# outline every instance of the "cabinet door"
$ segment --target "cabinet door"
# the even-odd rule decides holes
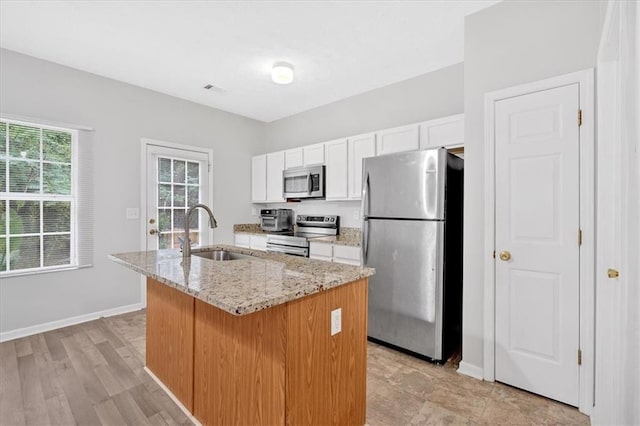
[[[304,166],[315,165],[320,165],[325,163],[325,143],[316,144],[303,147],[303,162]]]
[[[342,139],[325,143],[326,161],[326,199],[346,199],[348,196],[348,147],[346,139]]]
[[[360,256],[360,247],[349,246],[339,245],[334,245],[333,250],[333,261],[339,263],[354,265],[361,265]]]
[[[266,155],[262,155],[258,156],[252,157],[252,182],[252,202],[265,202],[267,194],[266,193]]]
[[[242,234],[238,233],[236,234],[235,235],[235,246],[239,247],[248,248],[250,247],[250,235],[248,234]]]
[[[349,138],[348,147],[348,197],[351,199],[360,199],[362,188],[362,162],[363,158],[372,157],[376,156],[376,135],[372,133],[370,134],[362,135]]]
[[[303,166],[303,148],[298,148],[285,151],[285,168],[287,169],[292,168],[299,167]]]
[[[377,133],[377,155],[383,155],[398,152],[410,151],[419,149],[419,129],[417,124],[413,125],[407,126],[384,130]]]
[[[250,238],[250,248],[256,250],[266,251],[267,240],[267,236],[257,235],[251,235]]]
[[[266,199],[270,202],[277,202],[284,201],[283,194],[283,180],[282,173],[284,169],[285,161],[284,151],[267,154],[266,179]]]
[[[454,147],[463,146],[464,142],[464,113],[452,116],[428,121],[420,124],[420,149],[424,149],[444,147]]]

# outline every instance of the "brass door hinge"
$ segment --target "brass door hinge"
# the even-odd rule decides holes
[[[493,253],[493,257],[495,260],[496,256],[496,252],[494,249]]]
[[[578,110],[578,114],[577,119],[578,126],[581,126],[582,124],[582,110]]]
[[[578,245],[581,246],[582,244],[583,239],[582,236],[582,231],[580,228],[578,231]]]
[[[578,351],[578,365],[580,366],[582,363],[582,352],[580,348]]]

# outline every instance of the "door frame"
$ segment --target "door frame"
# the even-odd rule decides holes
[[[148,147],[153,146],[163,148],[191,151],[207,154],[208,161],[208,178],[209,190],[208,188],[209,207],[214,211],[213,170],[213,149],[197,146],[159,140],[148,138],[141,138],[141,169],[140,173],[141,197],[141,236],[140,245],[141,249],[145,249],[147,242],[147,234],[146,218],[148,217],[147,206],[147,161]],[[146,277],[141,276],[141,305],[146,308]],[[213,241],[211,228],[209,230],[209,240]]]
[[[579,104],[582,111],[582,124],[579,130],[580,139],[579,154],[580,209],[579,216],[583,239],[580,249],[579,290],[579,340],[582,353],[582,362],[579,373],[579,411],[589,415],[592,410],[594,401],[595,295],[595,147],[594,69],[587,69],[580,71],[495,91],[485,94],[484,112],[485,144],[485,186],[485,201],[484,216],[485,220],[484,257],[484,333],[483,379],[487,381],[495,381],[495,214],[495,136],[494,131],[495,103],[501,100],[573,84],[579,84]]]

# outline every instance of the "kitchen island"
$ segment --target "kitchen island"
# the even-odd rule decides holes
[[[216,261],[201,257],[195,252],[186,262],[178,251],[170,250],[114,254],[111,259],[147,276],[147,323],[146,360],[147,368],[201,424],[290,424],[360,424],[365,424],[367,307],[367,278],[374,273],[373,269],[326,262],[218,245],[206,248],[202,251],[223,250],[247,256],[238,260]]]

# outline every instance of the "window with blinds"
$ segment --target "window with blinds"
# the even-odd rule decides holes
[[[0,275],[46,271],[79,266],[79,242],[87,239],[79,237],[77,216],[79,207],[78,192],[78,130],[57,128],[1,119],[0,127]]]

